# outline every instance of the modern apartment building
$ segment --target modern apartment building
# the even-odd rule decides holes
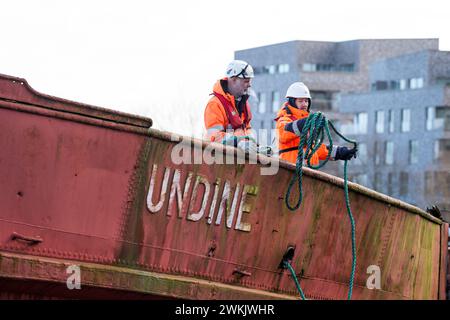
[[[235,53],[235,58],[244,60],[250,63],[255,69],[255,78],[253,82],[253,87],[259,99],[251,100],[254,117],[252,126],[256,129],[270,129],[275,128],[273,118],[285,100],[285,94],[288,87],[292,82],[303,81],[310,89],[313,99],[312,110],[326,112],[329,119],[341,119],[342,115],[337,111],[337,102],[340,93],[369,91],[371,86],[368,70],[368,65],[377,60],[426,49],[438,50],[438,39],[398,39],[394,40],[357,40],[340,42],[294,41],[237,51]]]
[[[350,167],[349,172],[355,181],[381,192],[401,199],[424,208],[436,205],[445,210],[450,210],[450,53],[436,50],[426,50],[377,61],[369,65],[370,92],[342,94],[339,101],[339,111],[345,114],[352,114],[354,119],[351,124],[340,126],[345,132],[360,142],[359,159]]]
[[[449,122],[450,90],[448,84],[450,64],[449,52],[439,52],[439,39],[378,39],[338,42],[294,41],[237,51],[234,58],[248,61],[256,69],[253,87],[259,99],[251,100],[253,113],[252,126],[256,129],[274,129],[274,116],[285,100],[284,95],[289,85],[296,81],[302,81],[309,87],[312,95],[312,111],[322,111],[347,134],[360,142],[359,156],[349,167],[349,173],[352,180],[386,194],[391,195],[424,208],[434,204],[449,209],[450,175],[449,163],[450,141]],[[324,171],[342,176],[341,168],[336,163],[325,167]]]

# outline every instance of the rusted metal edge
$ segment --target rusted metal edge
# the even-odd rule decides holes
[[[146,129],[129,124],[119,123],[107,120],[103,120],[98,118],[89,117],[83,114],[67,113],[59,110],[40,108],[34,106],[16,102],[10,101],[4,101],[0,100],[0,108],[29,113],[44,116],[67,120],[76,122],[100,127],[104,127],[116,130],[144,135],[146,135],[148,128]]]
[[[392,197],[383,194],[371,189],[349,181],[348,184],[348,189],[357,193],[365,195],[371,198],[405,210],[411,213],[420,215],[426,219],[438,224],[441,225],[443,221],[431,215],[425,211],[417,207]],[[210,142],[194,138],[187,137],[164,131],[153,129],[149,129],[149,135],[167,141],[190,141],[194,147],[204,148],[212,143]],[[325,182],[344,188],[344,179],[316,170],[305,167],[303,167],[303,173],[306,175]],[[278,158],[272,158],[262,155],[258,155],[257,158],[260,165],[265,166],[276,165],[277,161],[279,166],[295,173],[295,165]],[[218,150],[222,150],[223,154],[231,154],[234,150],[234,155],[238,157],[242,157],[242,152],[240,152],[235,148],[229,146],[225,146],[216,143],[217,147],[214,147]],[[244,158],[248,159],[247,154]]]
[[[33,256],[0,252],[0,278],[4,277],[9,279],[45,281],[65,285],[68,278],[67,268],[72,265],[77,265],[80,269],[81,290],[86,286],[129,291],[166,297],[186,299],[237,299],[269,299],[298,300],[298,298],[294,296],[247,288],[199,279],[151,272],[119,267],[96,264],[64,259],[38,258]]]
[[[441,226],[441,245],[439,269],[439,283],[438,300],[447,300],[447,271],[449,260],[449,253],[448,246],[449,232],[448,234],[449,224],[444,222]]]
[[[99,119],[141,127],[147,128],[152,126],[152,119],[140,116],[82,103],[69,100],[40,93],[32,88],[25,79],[6,75],[0,73],[0,83],[7,82],[3,84],[5,91],[1,90],[3,86],[0,86],[0,99],[12,101],[30,105],[41,108],[76,114]]]
[[[104,127],[116,130],[128,132],[148,136],[162,140],[176,143],[180,141],[189,142],[193,147],[205,149],[207,145],[211,145],[211,142],[195,138],[180,135],[175,133],[149,128],[146,129],[134,126],[110,122],[87,117],[83,115],[69,114],[59,111],[42,109],[15,102],[0,101],[0,108],[4,108],[68,120],[91,125]],[[443,223],[439,218],[434,217],[425,211],[417,207],[392,197],[385,195],[373,190],[352,182],[348,182],[349,190],[361,194],[365,195],[371,198],[405,210],[411,213],[420,215],[426,219],[440,225]],[[344,185],[344,179],[316,170],[305,167],[303,167],[303,174],[337,186],[343,189]],[[290,171],[295,172],[295,165],[278,158],[272,158],[261,155],[257,155],[256,160],[259,165],[267,167],[277,165]],[[249,155],[243,155],[243,152],[235,148],[214,143],[214,149],[225,154],[234,156],[235,158],[244,160],[249,159]]]

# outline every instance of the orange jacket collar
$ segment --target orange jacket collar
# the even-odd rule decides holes
[[[304,118],[309,116],[309,112],[305,111],[306,110],[301,110],[297,108],[290,106],[286,101],[283,106],[279,111],[277,115],[277,118],[287,115],[288,113],[285,109],[285,107],[287,107],[293,116],[298,119]]]

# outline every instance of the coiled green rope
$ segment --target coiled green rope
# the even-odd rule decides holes
[[[296,162],[296,173],[289,183],[288,189],[285,198],[285,203],[289,210],[293,211],[299,208],[301,204],[303,196],[302,183],[302,167],[305,158],[307,166],[314,169],[318,169],[322,167],[329,161],[333,147],[333,142],[331,136],[329,127],[331,127],[337,135],[347,142],[352,143],[356,149],[358,143],[347,138],[337,131],[333,124],[320,112],[316,112],[309,115],[302,129]],[[356,266],[356,251],[355,228],[355,222],[351,210],[348,189],[347,167],[348,161],[345,159],[344,168],[344,184],[345,200],[348,214],[351,224],[352,256],[352,267],[349,284],[348,300],[351,300]],[[316,166],[311,165],[310,161],[313,155],[320,147],[324,140],[325,132],[329,141],[329,151],[327,157],[323,162]],[[299,196],[297,203],[293,206],[290,205],[289,200],[291,192],[296,180],[298,180]],[[291,271],[298,290],[303,299],[304,296],[294,272],[292,271]],[[293,268],[287,264],[289,269]]]

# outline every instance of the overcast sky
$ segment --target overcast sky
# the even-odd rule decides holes
[[[25,78],[33,88],[43,93],[90,104],[150,117],[157,128],[187,135],[201,135],[204,108],[215,81],[223,75],[226,65],[233,59],[234,51],[293,40],[344,41],[358,39],[391,38],[439,38],[441,50],[450,51],[450,18],[446,0],[388,0],[366,1],[360,0],[262,1],[224,0],[220,1],[180,0],[150,1],[109,1],[0,0],[0,73]]]

